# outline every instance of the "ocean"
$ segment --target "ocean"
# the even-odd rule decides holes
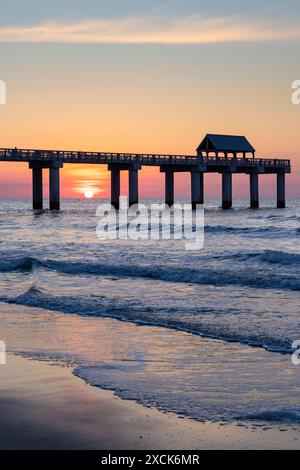
[[[8,351],[43,360],[49,360],[74,367],[74,373],[90,384],[112,390],[121,397],[203,421],[240,422],[252,421],[300,424],[300,367],[291,363],[293,341],[300,340],[300,200],[289,200],[287,209],[275,209],[271,200],[261,201],[261,210],[247,209],[248,201],[234,200],[234,210],[221,211],[218,201],[208,200],[205,206],[205,242],[202,250],[186,251],[180,240],[99,240],[96,234],[98,200],[88,200],[62,200],[62,212],[32,212],[28,200],[0,201],[0,316],[1,320],[0,339],[6,342]]]

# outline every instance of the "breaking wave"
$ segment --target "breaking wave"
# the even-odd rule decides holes
[[[51,270],[68,275],[89,275],[143,278],[178,283],[187,283],[203,285],[215,285],[219,286],[236,285],[264,289],[282,289],[300,291],[300,279],[298,269],[300,262],[300,254],[278,251],[266,250],[260,253],[237,253],[215,256],[214,258],[221,258],[229,262],[216,267],[211,263],[209,258],[199,258],[199,267],[184,266],[175,268],[171,265],[167,266],[134,264],[120,264],[116,265],[93,262],[44,260],[29,257],[9,258],[0,262],[0,272],[6,272],[22,271],[29,272],[39,268]],[[268,265],[294,266],[296,272],[285,273],[279,270],[271,273],[262,267]],[[249,269],[240,269],[245,260],[250,262]],[[256,263],[251,270],[251,261]]]
[[[102,295],[96,296],[86,296],[52,295],[38,288],[33,284],[27,291],[20,295],[11,298],[5,297],[0,297],[0,302],[3,302],[31,307],[41,308],[53,311],[84,316],[103,317],[107,317],[134,323],[141,325],[149,325],[173,329],[209,338],[218,339],[225,341],[242,343],[250,346],[263,348],[269,351],[284,353],[292,353],[291,349],[292,339],[287,334],[277,337],[271,334],[260,330],[246,328],[237,330],[219,325],[213,321],[208,323],[202,320],[201,315],[197,315],[197,321],[194,321],[193,316],[188,316],[184,315],[181,317],[174,315],[174,308],[165,306],[160,310],[150,305],[141,306],[139,305],[130,305],[125,301],[108,298]]]
[[[266,410],[261,412],[245,415],[239,416],[236,418],[240,420],[251,421],[266,421],[272,423],[300,423],[300,409],[283,409],[281,410]]]

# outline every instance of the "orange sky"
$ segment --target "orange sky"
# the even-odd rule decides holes
[[[180,30],[180,44],[139,44],[140,38],[133,44],[110,44],[104,43],[102,23],[85,24],[84,28],[97,28],[97,44],[67,43],[66,36],[58,43],[43,43],[37,36],[35,45],[26,41],[27,30],[20,28],[15,31],[0,28],[0,52],[1,60],[0,79],[7,83],[7,105],[0,105],[0,147],[39,148],[145,153],[195,154],[196,147],[206,133],[245,134],[257,150],[257,157],[292,158],[293,174],[286,179],[288,196],[300,196],[299,182],[300,168],[300,107],[291,103],[291,83],[300,77],[298,62],[299,40],[296,33],[290,38],[288,34],[289,28],[285,27],[287,37],[276,38],[275,27],[262,36],[241,37],[242,32],[234,27],[234,17],[222,20],[223,33],[215,44],[197,35],[198,44],[184,44],[185,38],[190,37],[188,23],[167,24],[161,34],[168,35],[177,26]],[[67,197],[79,197],[88,189],[93,189],[98,197],[108,197],[110,184],[106,167],[66,165],[62,172],[62,196]],[[0,197],[31,197],[31,175],[26,165],[0,163]],[[140,173],[140,192],[142,197],[163,197],[163,177],[156,168],[147,168]],[[206,175],[206,196],[218,196],[220,192],[220,179],[218,175]],[[176,175],[176,192],[178,196],[189,196],[190,188],[189,175]],[[248,197],[248,180],[246,176],[234,176],[234,195]],[[275,177],[261,176],[261,194],[272,198],[275,194]],[[205,30],[211,39],[215,37],[210,29],[220,23],[216,20],[205,22]],[[126,173],[122,177],[122,192],[126,193]],[[261,31],[261,25],[251,30],[248,17],[247,31]],[[57,42],[55,26],[51,25],[50,32]],[[19,33],[19,42],[9,43]],[[228,31],[235,32],[232,38],[228,41]],[[148,21],[144,26],[150,30],[153,26]],[[161,37],[155,28],[155,41]],[[130,35],[130,28],[125,27],[125,34]],[[75,24],[74,28],[81,30],[82,26]],[[34,26],[34,35],[40,30]]]

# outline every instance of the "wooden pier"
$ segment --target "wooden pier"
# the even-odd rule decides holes
[[[174,203],[174,172],[189,172],[191,176],[191,201],[194,209],[198,204],[204,204],[204,173],[222,173],[222,207],[229,210],[232,206],[232,180],[233,174],[243,173],[249,175],[250,203],[251,208],[259,208],[259,175],[272,174],[277,175],[277,208],[284,208],[286,204],[285,193],[285,175],[292,172],[290,160],[282,159],[255,158],[255,150],[245,137],[207,134],[197,149],[196,155],[176,155],[142,154],[47,150],[39,150],[11,148],[0,149],[0,161],[13,162],[28,162],[32,173],[32,183],[33,209],[43,209],[43,169],[49,169],[50,210],[60,210],[60,169],[66,164],[106,164],[111,174],[111,203],[115,208],[119,208],[120,186],[120,171],[129,171],[129,204],[133,205],[139,201],[138,175],[143,166],[157,166],[165,176],[165,203],[171,207]]]

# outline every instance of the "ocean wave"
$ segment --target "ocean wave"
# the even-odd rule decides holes
[[[299,265],[300,263],[300,254],[296,253],[291,253],[279,251],[271,250],[266,250],[266,251],[258,255],[261,261],[273,264],[290,265]]]
[[[205,225],[205,232],[214,234],[221,233],[231,233],[244,234],[256,236],[260,234],[268,234],[273,236],[286,235],[290,235],[292,230],[288,230],[282,227],[269,226],[263,227],[249,227],[218,225]]]
[[[300,264],[300,253],[291,253],[282,251],[272,250],[266,250],[262,252],[254,252],[231,254],[221,255],[220,258],[223,256],[224,259],[236,258],[242,261],[252,261],[265,263],[272,264],[278,264],[283,266],[290,265],[294,265],[296,266]]]
[[[199,258],[199,268],[185,266],[178,268],[171,265],[167,266],[134,264],[120,264],[116,265],[93,262],[44,260],[28,257],[8,258],[0,263],[0,271],[4,272],[23,271],[31,271],[39,267],[70,275],[89,275],[140,278],[145,278],[154,280],[178,283],[186,283],[204,285],[215,285],[219,286],[236,285],[264,289],[282,289],[300,291],[300,280],[298,270],[300,262],[300,254],[278,251],[266,250],[260,253],[237,253],[222,255],[218,258],[234,261],[230,264],[219,266],[211,266],[209,258]],[[262,264],[276,264],[284,266],[295,266],[296,272],[272,272],[262,268]],[[253,269],[249,267],[241,271],[241,264],[250,260],[261,263],[260,270],[253,265]]]
[[[30,271],[36,266],[40,265],[42,263],[37,259],[33,258],[29,256],[14,257],[6,257],[7,256],[3,255],[0,257],[5,259],[0,261],[0,272],[26,271]]]
[[[300,216],[295,214],[288,214],[290,215],[284,214],[270,214],[268,215],[255,215],[255,219],[273,220],[284,221],[300,221]]]
[[[188,374],[184,387],[180,381],[172,381],[172,374],[168,374],[169,383],[165,377],[165,382],[153,372],[147,370],[147,380],[140,380],[140,371],[144,371],[142,363],[137,364],[135,360],[134,370],[131,364],[106,364],[102,363],[87,365],[81,365],[73,370],[74,375],[84,380],[87,384],[104,389],[113,391],[116,395],[124,399],[133,400],[145,406],[155,407],[163,411],[169,411],[198,420],[225,424],[233,422],[243,426],[256,425],[267,427],[271,423],[279,426],[286,425],[295,425],[300,423],[300,410],[291,407],[281,408],[279,404],[288,402],[289,396],[283,392],[278,383],[267,381],[263,387],[260,386],[261,393],[257,393],[255,398],[251,392],[252,383],[244,382],[244,375],[239,377],[238,384],[245,391],[245,395],[250,394],[246,401],[242,398],[244,394],[234,386],[228,385],[227,390],[229,396],[217,394],[218,398],[211,392],[215,388],[223,390],[224,386],[223,382],[218,383],[216,378],[212,381],[211,375],[207,374],[205,385],[199,381],[198,387]],[[274,409],[267,410],[268,402],[273,401]],[[267,391],[268,383],[272,383],[273,389]],[[236,415],[238,409],[245,412],[240,415]],[[294,391],[294,402],[298,399]],[[183,372],[177,376],[183,378]],[[263,380],[260,372],[260,380]],[[172,393],[168,393],[171,387]],[[201,395],[197,394],[201,389]]]
[[[283,409],[281,410],[267,410],[256,413],[237,416],[236,419],[246,421],[265,421],[275,423],[300,423],[300,409]]]
[[[22,294],[15,297],[0,297],[1,302],[39,308],[69,314],[94,317],[107,317],[137,324],[168,328],[222,341],[242,343],[252,347],[261,348],[273,352],[288,354],[293,352],[291,346],[293,339],[286,334],[285,327],[280,327],[285,335],[274,335],[270,332],[265,332],[247,327],[238,330],[230,327],[230,320],[227,325],[203,321],[201,315],[197,315],[197,321],[193,321],[193,316],[180,316],[174,315],[174,307],[165,307],[160,310],[150,306],[134,305],[122,300],[107,298],[103,295],[95,296],[88,296],[52,295],[33,285]]]

